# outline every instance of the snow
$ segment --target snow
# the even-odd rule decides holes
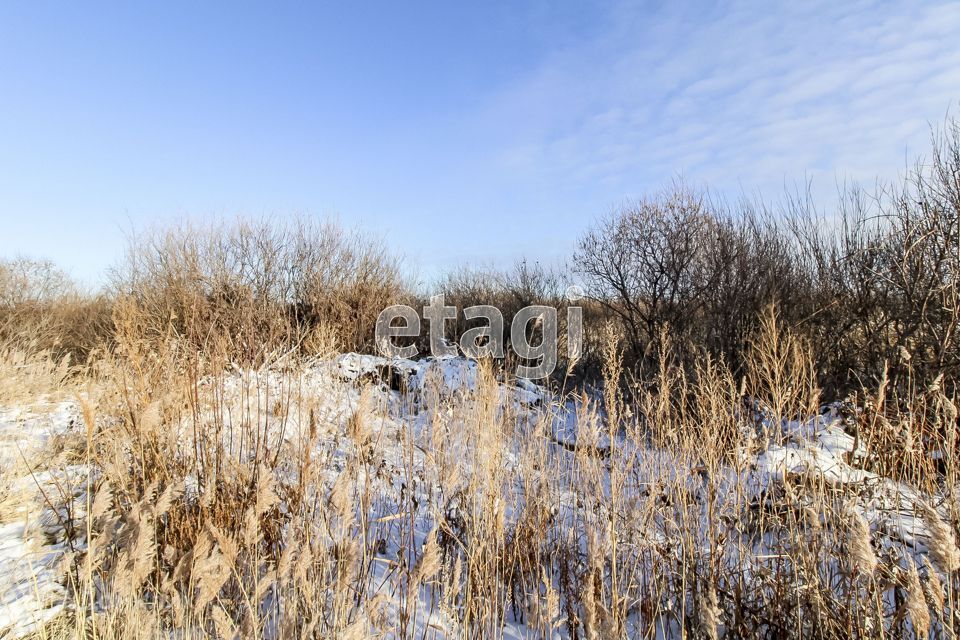
[[[427,358],[419,361],[398,358],[390,359],[374,356],[349,353],[336,358],[336,365],[341,376],[347,380],[372,380],[381,381],[385,378],[384,371],[393,370],[406,377],[406,389],[421,394],[430,390],[431,386],[446,395],[462,394],[475,389],[478,383],[478,365],[476,361],[460,357]],[[533,406],[544,400],[545,389],[525,379],[520,378],[509,384],[500,384],[504,399],[511,398],[523,406]]]
[[[481,384],[477,362],[461,358],[409,360],[347,353],[330,361],[319,361],[293,376],[281,368],[258,371],[241,371],[203,383],[227,399],[222,411],[270,407],[279,399],[315,398],[320,431],[317,446],[325,466],[326,491],[331,488],[347,464],[349,446],[342,437],[343,426],[362,401],[362,389],[367,388],[378,417],[374,428],[384,461],[377,478],[357,480],[376,483],[377,500],[365,516],[389,542],[373,563],[371,583],[385,596],[387,613],[396,620],[407,588],[391,564],[403,551],[390,539],[391,518],[403,510],[405,437],[415,444],[414,466],[423,469],[425,456],[440,454],[429,450],[429,429],[436,412],[450,409],[435,398],[464,396]],[[76,406],[66,402],[40,410],[12,407],[0,410],[0,462],[6,488],[3,502],[14,506],[0,510],[0,636],[22,637],[60,614],[66,605],[61,566],[72,545],[84,542],[65,540],[63,522],[68,504],[76,517],[89,469],[58,462],[52,454],[57,439],[84,430]],[[864,454],[836,411],[828,411],[807,420],[764,425],[763,444],[741,454],[739,469],[729,469],[719,485],[729,491],[737,485],[757,499],[790,477],[814,476],[827,484],[848,489],[861,496],[860,510],[869,521],[877,548],[897,548],[919,560],[926,551],[931,536],[917,509],[920,502],[936,506],[936,496],[922,495],[910,487],[857,467]],[[577,447],[617,448],[618,462],[627,462],[636,473],[628,489],[638,496],[662,494],[665,502],[679,486],[701,498],[702,483],[694,461],[678,459],[671,453],[618,438],[613,444],[598,423],[581,424],[582,405],[571,400],[559,407],[544,388],[525,380],[498,382],[501,410],[517,419],[518,433],[548,413],[553,441],[544,441],[562,474],[573,474]],[[604,519],[603,504],[583,506],[592,496],[573,476],[555,485],[567,488],[551,496],[558,526],[571,526],[576,519]],[[414,548],[419,549],[433,527],[434,515],[449,507],[435,478],[424,478],[413,487],[417,505]],[[434,605],[435,594],[426,585],[417,592],[415,637],[458,637],[463,632]],[[669,547],[680,525],[667,517],[651,520],[649,528],[631,534],[636,548]],[[293,445],[303,438],[303,416],[295,411],[271,421],[271,438]],[[466,474],[470,464],[480,464],[468,442],[455,440],[463,449],[443,454],[453,456]],[[502,624],[503,638],[540,637],[517,620],[507,619]],[[510,469],[519,463],[519,445],[503,451],[498,464]],[[519,510],[521,490],[504,493],[517,501],[502,506],[509,522]],[[762,544],[742,568],[746,573],[763,560]],[[245,444],[229,433],[223,436],[239,452]],[[181,424],[177,438],[188,439],[191,430]],[[188,479],[187,497],[198,490]],[[673,621],[663,620],[667,637]]]
[[[893,541],[902,543],[910,553],[925,553],[931,535],[919,513],[919,502],[929,504],[936,500],[936,496],[925,496],[907,485],[852,466],[847,460],[861,460],[866,453],[855,445],[855,438],[844,431],[839,416],[829,414],[801,422],[787,422],[783,428],[783,443],[771,445],[755,459],[752,485],[765,487],[782,480],[788,475],[800,476],[811,474],[831,485],[844,487],[853,495],[860,495],[863,505],[858,507],[871,524],[875,539],[879,537],[881,545],[888,545]],[[947,514],[941,512],[940,516],[946,520]]]
[[[71,488],[67,497],[61,496],[65,488],[82,485],[87,470],[75,465],[56,465],[47,469],[38,469],[38,462],[49,456],[54,447],[56,437],[81,429],[79,413],[73,403],[61,403],[38,410],[15,408],[0,411],[0,467],[3,471],[4,507],[0,512],[0,636],[20,637],[36,631],[63,611],[66,591],[63,585],[63,559],[69,548],[61,521],[66,511],[55,513],[48,505],[48,501],[59,508],[65,500],[72,501],[75,496]]]

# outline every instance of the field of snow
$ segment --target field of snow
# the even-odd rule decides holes
[[[449,412],[483,410],[466,400],[479,383],[477,363],[460,358],[412,361],[349,354],[316,363],[294,375],[280,368],[259,372],[239,371],[210,383],[229,422],[256,407],[280,402],[298,405],[270,423],[271,439],[292,445],[303,440],[308,403],[317,424],[315,459],[322,465],[327,485],[316,490],[334,493],[353,446],[345,435],[351,415],[365,402],[376,417],[371,438],[378,453],[376,472],[357,481],[373,483],[373,502],[356,518],[370,524],[370,537],[380,540],[364,586],[381,599],[390,629],[402,614],[412,621],[406,631],[414,637],[460,637],[459,622],[438,603],[440,596],[429,583],[417,588],[412,614],[398,560],[406,552],[416,562],[416,554],[437,531],[438,518],[456,522],[460,508],[433,470],[454,464],[447,472],[467,476],[494,463],[511,482],[541,482],[554,515],[544,537],[564,538],[565,531],[583,530],[585,520],[607,518],[596,496],[610,494],[611,486],[592,487],[580,480],[579,464],[628,464],[630,474],[618,488],[646,501],[658,491],[663,504],[670,504],[680,490],[707,530],[710,509],[728,502],[757,510],[817,508],[791,493],[790,486],[807,481],[820,483],[827,491],[859,496],[853,509],[868,522],[875,555],[907,569],[911,562],[949,583],[950,558],[929,553],[936,544],[936,520],[948,518],[940,499],[857,467],[863,454],[836,405],[804,421],[773,424],[759,416],[744,423],[756,431],[753,448],[739,452],[722,472],[724,477],[707,482],[697,460],[630,440],[621,432],[611,438],[595,420],[580,425],[583,399],[556,400],[544,389],[526,381],[498,385],[496,412],[516,427],[494,461],[479,459],[475,441],[451,432],[467,418]],[[70,608],[65,572],[71,560],[84,551],[87,487],[96,473],[68,454],[86,439],[86,427],[74,402],[0,408],[0,466],[4,483],[0,516],[0,637],[22,638]],[[669,510],[647,517],[644,531],[619,532],[624,544],[634,545],[642,572],[648,548],[668,555],[690,520],[669,518]],[[738,563],[745,575],[764,571],[774,544],[763,536],[749,544],[753,556],[743,557],[743,541],[728,540],[729,548],[712,549],[718,563]],[[543,637],[529,627],[530,616],[507,608],[499,630],[504,638]],[[535,432],[551,468],[535,471],[543,477],[525,478],[523,460]],[[505,527],[512,525],[529,494],[518,485],[503,490]],[[551,611],[553,637],[569,636],[559,611]],[[398,520],[413,521],[413,540],[396,536]],[[657,633],[668,636],[680,633],[676,623],[664,616]],[[431,450],[441,421],[445,451]],[[812,526],[830,526],[826,515],[814,512]],[[182,424],[177,437],[190,439],[190,425]],[[630,617],[627,626],[639,633],[641,622]],[[742,536],[749,536],[747,517],[743,517]],[[198,490],[187,483],[185,500]],[[250,443],[229,442],[239,450]]]

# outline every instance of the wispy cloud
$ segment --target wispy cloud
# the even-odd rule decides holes
[[[872,2],[812,2],[774,9],[771,3],[731,2],[696,8],[622,6],[611,12],[609,26],[601,35],[551,56],[541,67],[488,104],[484,117],[504,123],[501,161],[507,169],[537,180],[601,185],[624,193],[645,189],[678,173],[727,189],[760,187],[766,194],[810,177],[819,189],[833,190],[837,179],[873,180],[875,176],[894,177],[907,160],[927,149],[930,122],[936,124],[960,98],[960,4],[903,5]]]

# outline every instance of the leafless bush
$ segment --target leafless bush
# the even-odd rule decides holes
[[[68,357],[75,362],[85,362],[94,350],[109,343],[112,332],[110,299],[102,295],[91,295],[81,291],[66,274],[49,261],[19,258],[0,262],[0,340],[47,351],[55,358]]]
[[[570,279],[562,269],[520,259],[507,269],[493,269],[462,268],[446,275],[436,286],[436,292],[443,294],[445,303],[454,306],[459,310],[478,305],[492,305],[502,313],[504,321],[502,344],[510,344],[510,327],[515,316],[523,308],[534,305],[550,306],[558,311],[558,335],[561,340],[558,350],[561,374],[566,371],[567,307],[572,304],[583,305],[583,301],[574,302],[566,296]],[[485,319],[468,320],[460,315],[447,326],[447,338],[457,342],[463,333],[473,327],[487,324]],[[588,342],[584,347],[581,359],[597,364],[599,351],[594,342]],[[540,339],[532,322],[527,328],[529,340],[534,344]],[[593,309],[586,309],[585,322],[593,322],[596,315]]]
[[[680,186],[649,199],[623,207],[600,222],[581,239],[574,260],[576,269],[587,281],[592,296],[622,320],[633,356],[639,360],[659,352],[656,342],[666,326],[674,335],[683,336],[689,330],[691,319],[703,308],[705,292],[710,285],[706,247],[714,219],[709,213],[703,196]]]
[[[864,379],[876,381],[885,375],[893,389],[928,385],[940,375],[954,385],[960,368],[960,235],[960,125],[952,121],[935,137],[930,162],[916,164],[901,184],[884,187],[872,195],[856,187],[844,192],[833,215],[817,212],[808,196],[792,197],[780,211],[743,202],[731,208],[681,185],[619,210],[599,222],[581,238],[573,261],[595,300],[621,321],[629,347],[628,362],[641,372],[653,370],[662,347],[661,336],[668,336],[676,355],[689,362],[707,354],[722,359],[742,373],[750,336],[765,306],[777,303],[782,321],[818,343],[818,378],[835,396],[859,389]]]
[[[269,354],[298,347],[319,327],[335,328],[344,347],[358,350],[372,347],[374,322],[380,310],[403,295],[404,287],[397,262],[379,242],[330,222],[318,223],[301,219],[291,223],[272,221],[239,221],[198,226],[187,224],[131,236],[125,261],[113,271],[113,288],[123,304],[117,305],[120,313],[134,315],[122,322],[140,337],[156,342],[174,338],[201,350],[212,341],[229,341],[239,361],[260,362]]]
[[[782,322],[793,325],[811,312],[809,278],[799,266],[795,241],[784,231],[781,223],[769,212],[745,201],[733,209],[718,206],[715,210],[717,218],[705,247],[708,264],[706,271],[710,285],[704,291],[705,302],[701,316],[695,320],[697,326],[696,339],[712,357],[721,358],[738,372],[744,371],[751,336],[760,329],[758,322],[765,317],[765,310],[774,303],[778,306]]]
[[[813,284],[813,309],[807,325],[822,345],[820,367],[839,389],[857,387],[857,378],[866,376],[875,381],[886,376],[893,387],[904,392],[906,386],[928,384],[940,375],[954,385],[960,366],[960,293],[957,288],[960,275],[960,128],[954,121],[934,137],[933,154],[929,164],[917,163],[901,184],[884,187],[874,196],[854,187],[845,194],[836,217],[817,215],[808,202],[796,201],[789,206],[791,228],[801,247],[800,256]]]
[[[8,260],[0,260],[0,307],[5,309],[30,304],[38,304],[52,301],[75,291],[75,286],[67,275],[49,260],[37,260],[22,257]]]
[[[755,329],[760,312],[771,303],[789,300],[788,309],[806,293],[802,275],[794,263],[794,245],[769,215],[758,212],[747,202],[732,210],[681,184],[636,204],[625,206],[604,220],[582,238],[574,258],[575,268],[587,282],[591,296],[622,321],[630,350],[629,358],[641,371],[653,369],[664,348],[663,337],[668,336],[673,351],[689,362],[705,351],[739,369],[743,362],[747,337]]]

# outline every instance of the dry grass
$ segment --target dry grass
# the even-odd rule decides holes
[[[334,326],[344,347],[353,350],[372,349],[375,322],[380,310],[407,295],[398,262],[379,240],[343,228],[333,222],[318,223],[305,218],[289,221],[240,219],[197,226],[188,224],[150,231],[130,238],[126,258],[112,274],[115,297],[114,317],[123,344],[137,340],[157,349],[172,338],[198,351],[216,350],[227,343],[234,360],[260,365],[275,351],[303,348],[305,341],[318,326]]]
[[[778,419],[804,417],[817,405],[808,346],[778,326],[772,313],[752,343],[752,367],[743,382],[709,359],[693,372],[680,370],[664,357],[655,380],[639,385],[625,383],[614,334],[607,336],[605,396],[556,398],[530,414],[502,401],[502,386],[489,363],[481,363],[474,389],[451,394],[438,379],[393,400],[383,390],[317,377],[318,362],[286,355],[255,369],[232,369],[228,352],[209,347],[201,362],[178,342],[122,342],[114,355],[101,357],[89,378],[97,390],[83,408],[89,426],[81,454],[92,471],[73,530],[79,543],[67,576],[75,608],[41,633],[50,638],[208,637],[447,637],[498,638],[509,622],[531,638],[681,637],[908,637],[916,633],[950,638],[957,603],[956,507],[953,496],[956,401],[931,388],[890,406],[882,389],[870,391],[848,421],[865,452],[853,465],[875,469],[925,496],[916,514],[934,536],[917,558],[893,554],[888,537],[862,515],[871,498],[864,483],[838,483],[817,469],[785,476],[759,492],[746,481],[757,454],[778,443]],[[55,362],[41,358],[9,375],[31,393],[65,376]],[[553,421],[568,407],[577,412],[577,440],[558,446]],[[749,389],[758,411],[745,411],[742,389]],[[903,452],[905,427],[917,452]],[[328,335],[316,338],[328,351],[335,340]],[[922,453],[944,451],[935,465]]]
[[[15,341],[0,342],[0,404],[5,405],[21,404],[29,406],[46,399],[56,399],[63,396],[71,373],[69,358],[57,359],[51,352],[38,348],[35,343]]]
[[[957,396],[950,361],[954,333],[938,357],[944,372],[932,377],[929,354],[903,347],[877,378],[831,408],[854,445],[822,465],[823,446],[799,434],[816,426],[823,396],[816,348],[795,322],[788,327],[773,305],[762,309],[733,365],[672,336],[668,323],[650,322],[646,345],[593,309],[587,353],[603,384],[585,388],[569,361],[561,389],[534,408],[513,401],[512,384],[492,362],[479,362],[468,389],[452,389],[436,369],[426,368],[415,386],[393,394],[372,375],[344,381],[330,362],[338,351],[365,348],[378,310],[407,296],[396,261],[378,244],[330,225],[238,224],[178,229],[135,238],[111,299],[88,300],[70,291],[50,266],[21,263],[0,273],[0,406],[76,398],[86,429],[52,440],[30,470],[48,472],[41,509],[63,540],[59,550],[70,607],[37,635],[53,639],[161,637],[499,638],[511,631],[530,638],[783,637],[954,637],[958,628]],[[558,295],[552,275],[521,271],[518,284],[496,289],[515,304]],[[25,277],[36,284],[37,296],[12,299]],[[468,282],[458,284],[463,301],[489,293]],[[630,360],[630,350],[643,352],[643,368]],[[12,486],[12,469],[4,468],[3,487]],[[2,490],[0,505],[20,499]]]

